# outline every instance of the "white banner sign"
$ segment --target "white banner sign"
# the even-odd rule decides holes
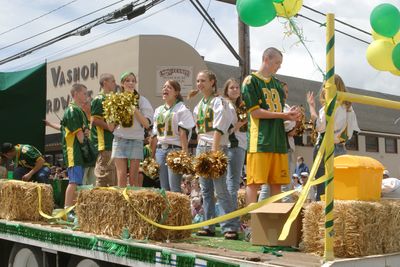
[[[178,81],[181,86],[181,95],[187,96],[190,90],[194,89],[193,72],[193,66],[157,66],[157,72],[156,76],[157,82],[157,86],[156,91],[157,95],[161,95],[163,85],[164,85],[167,80],[174,80]]]

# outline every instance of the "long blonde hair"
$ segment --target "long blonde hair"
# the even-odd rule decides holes
[[[209,79],[210,81],[214,81],[213,87],[214,89],[214,95],[216,95],[217,91],[217,82],[216,75],[212,72],[208,70],[203,70],[199,72],[198,75],[201,73],[205,74]],[[197,88],[190,91],[188,97],[186,98],[190,99],[198,94],[199,90]]]
[[[334,81],[338,92],[348,92],[348,91],[342,79],[339,75],[335,74],[334,77]],[[322,106],[324,106],[326,103],[326,88],[325,90],[326,81],[324,81],[321,89],[319,99]],[[352,105],[352,103],[348,101],[344,101],[340,104],[343,104],[346,108],[347,111],[349,111]]]

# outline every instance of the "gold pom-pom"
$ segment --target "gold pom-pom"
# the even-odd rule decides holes
[[[173,151],[167,154],[166,161],[168,167],[175,173],[180,174],[188,174],[193,175],[195,174],[194,169],[193,162],[193,158],[188,155],[187,153],[182,150],[180,151]]]
[[[124,92],[120,93],[115,93],[107,94],[103,103],[104,117],[107,123],[112,123],[119,124],[123,127],[128,127],[132,126],[133,122],[133,115],[136,108],[138,108],[139,100],[139,95],[135,92]]]
[[[154,178],[158,177],[159,173],[159,169],[160,167],[158,163],[156,162],[154,158],[149,157],[145,159],[144,159],[142,163],[141,164],[142,169],[144,174],[150,178]]]
[[[241,121],[246,121],[247,119],[247,108],[244,102],[245,101],[241,101],[241,102],[237,108],[236,107],[236,112],[238,120]],[[242,132],[246,132],[247,130],[247,123],[240,128],[241,133]]]
[[[221,151],[216,151],[212,152],[208,152],[202,153],[196,157],[194,167],[197,175],[206,178],[211,178],[213,179],[221,177],[227,170],[228,160],[224,153]]]

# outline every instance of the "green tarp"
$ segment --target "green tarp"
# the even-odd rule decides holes
[[[6,142],[28,144],[32,145],[39,149],[43,154],[44,148],[45,126],[43,122],[46,115],[46,63],[33,68],[21,71],[13,72],[0,72],[0,143]]]

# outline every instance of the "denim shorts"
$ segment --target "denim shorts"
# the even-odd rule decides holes
[[[71,183],[73,184],[82,185],[83,178],[84,174],[84,168],[81,166],[74,166],[68,168],[67,171],[69,181],[70,185]]]
[[[143,140],[130,139],[126,139],[114,136],[112,150],[112,158],[134,159],[144,160],[143,159]]]

